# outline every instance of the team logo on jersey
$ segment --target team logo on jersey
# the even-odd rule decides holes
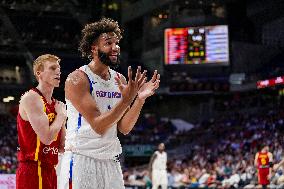
[[[113,98],[121,98],[121,93],[117,92],[111,92],[101,91],[97,91],[95,92],[97,97]]]
[[[55,117],[55,113],[49,113],[47,116],[50,124],[51,123],[54,121]]]
[[[50,153],[53,155],[57,155],[58,153],[58,148],[54,147],[47,146],[43,148],[43,153],[47,154]]]
[[[266,165],[266,163],[267,163],[265,158],[261,158],[261,165]]]

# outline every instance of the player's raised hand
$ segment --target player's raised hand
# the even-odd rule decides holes
[[[138,97],[140,100],[144,100],[155,93],[155,90],[159,87],[160,79],[160,73],[159,75],[156,69],[150,81],[146,82],[145,83],[146,79],[144,82],[142,82],[138,92]]]
[[[146,72],[141,73],[141,69],[140,65],[137,69],[136,74],[134,80],[132,79],[133,75],[133,72],[130,66],[128,68],[128,80],[126,83],[124,82],[122,77],[118,78],[117,76],[115,79],[117,81],[119,89],[122,95],[122,99],[125,103],[130,104],[131,104],[137,95],[139,89],[145,78],[145,76]]]

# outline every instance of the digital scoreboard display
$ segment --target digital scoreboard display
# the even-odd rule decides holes
[[[229,65],[229,48],[228,29],[228,25],[219,25],[217,26],[188,27],[184,28],[171,28],[165,29],[164,34],[164,41],[165,39],[164,48],[164,60],[166,65],[185,64],[204,64]]]

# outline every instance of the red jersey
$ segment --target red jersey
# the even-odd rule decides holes
[[[18,141],[19,145],[18,154],[18,161],[22,162],[27,161],[38,161],[52,165],[56,165],[58,162],[58,151],[60,143],[61,135],[61,129],[57,136],[54,140],[50,145],[46,145],[42,143],[37,135],[34,131],[29,121],[23,120],[19,112],[17,118]],[[49,121],[49,125],[51,125],[56,117],[55,106],[55,99],[52,98],[52,102],[50,105],[40,91],[36,87],[30,90],[37,92],[41,96],[44,106],[44,111],[48,117]]]
[[[259,170],[261,168],[269,168],[269,161],[268,152],[263,152],[265,153],[259,152],[257,162],[258,162],[258,166]]]
[[[270,182],[267,177],[268,177],[269,173],[270,166],[269,165],[269,161],[268,152],[262,153],[263,152],[259,152],[257,160],[258,164],[258,180],[259,184],[264,185],[268,185]]]

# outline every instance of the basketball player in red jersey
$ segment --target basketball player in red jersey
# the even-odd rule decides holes
[[[64,148],[66,111],[65,106],[62,102],[55,100],[52,96],[54,88],[59,86],[60,78],[60,59],[56,56],[48,54],[39,56],[34,62],[33,67],[34,73],[38,82],[38,86],[28,91],[21,97],[17,119],[18,141],[19,142],[18,157],[19,164],[16,174],[16,189],[57,189],[57,178],[54,166],[58,163],[58,151]]]
[[[269,147],[268,145],[264,145],[261,150],[261,151],[256,153],[254,163],[258,170],[258,181],[261,186],[262,184],[262,188],[265,189],[266,189],[270,182],[269,180],[270,180],[272,174],[273,160],[273,156],[271,152],[269,152]]]

